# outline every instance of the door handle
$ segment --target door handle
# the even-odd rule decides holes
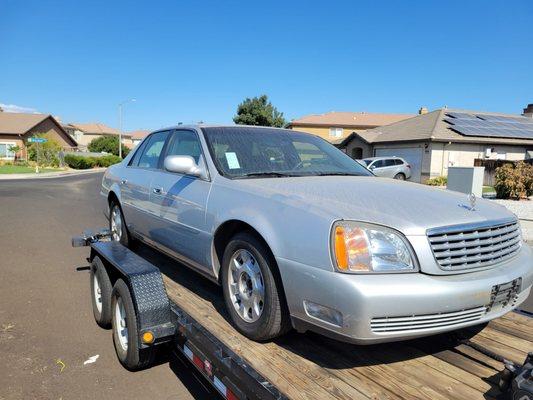
[[[127,183],[127,180],[126,179],[122,179],[120,182],[121,185],[123,185]]]
[[[162,188],[158,188],[160,187],[156,188],[153,188],[153,193],[158,194],[162,194],[162,190],[163,192]]]

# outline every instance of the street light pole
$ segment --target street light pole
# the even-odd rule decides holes
[[[135,99],[130,99],[119,103],[118,107],[119,119],[119,158],[122,159],[122,124],[123,120],[122,115],[122,106],[129,102],[134,102],[137,100]]]

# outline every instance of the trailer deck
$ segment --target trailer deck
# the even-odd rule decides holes
[[[209,331],[274,385],[286,396],[293,399],[467,399],[501,398],[502,394],[497,386],[504,365],[467,345],[458,343],[453,335],[441,335],[404,342],[366,346],[359,346],[342,343],[311,333],[302,334],[292,333],[274,342],[261,344],[252,341],[239,334],[230,324],[225,311],[220,288],[191,271],[144,247],[139,254],[155,263],[161,270],[168,297],[199,322]],[[533,350],[533,319],[513,312],[492,322],[484,329],[478,332],[473,331],[470,341],[521,365],[528,351]]]

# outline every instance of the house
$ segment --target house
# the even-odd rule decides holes
[[[150,132],[151,131],[145,130],[139,130],[131,132],[130,133],[133,147],[134,147],[142,141]]]
[[[317,135],[335,144],[342,142],[347,137],[354,132],[361,132],[365,130],[370,129],[404,120],[413,116],[412,114],[384,114],[361,112],[337,112],[334,111],[326,113],[309,115],[293,120],[288,124],[288,128],[303,131]],[[353,154],[353,158],[361,158],[361,154]]]
[[[21,158],[26,158],[27,154],[26,147],[27,139],[37,134],[44,134],[46,138],[56,140],[64,150],[70,150],[77,147],[77,142],[71,137],[67,133],[53,116],[45,114],[38,114],[16,113],[0,112],[0,159],[7,160],[14,160],[15,154],[10,148],[17,146],[22,150],[16,154]]]
[[[345,138],[338,146],[348,154],[362,154],[363,158],[373,156],[396,156],[404,158],[412,167],[413,173],[411,180],[424,183],[428,178],[447,175],[449,166],[474,166],[474,159],[494,159],[523,160],[530,157],[533,147],[533,104],[529,104],[522,115],[474,111],[445,108],[429,112],[422,109],[419,115],[408,119],[362,132],[356,132]]]
[[[64,126],[66,131],[77,141],[81,150],[86,150],[91,141],[102,136],[118,136],[120,131],[101,123],[71,123]],[[126,133],[122,133],[122,144],[132,149],[133,146],[131,134]]]

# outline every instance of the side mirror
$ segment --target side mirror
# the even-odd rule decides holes
[[[373,171],[374,170],[377,168],[373,165],[369,167],[369,170]]]
[[[170,155],[165,158],[164,163],[164,167],[167,171],[171,172],[200,177],[202,174],[202,169],[197,165],[195,161],[191,156],[179,155]]]

